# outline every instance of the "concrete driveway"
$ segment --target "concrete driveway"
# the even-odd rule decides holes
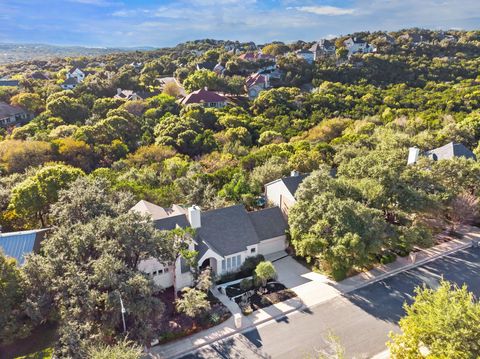
[[[325,276],[311,271],[291,257],[289,256],[273,262],[277,272],[278,277],[278,281],[282,283],[287,287],[295,291],[301,300],[307,305],[314,305],[334,297],[340,294],[340,292],[334,288],[332,281]]]

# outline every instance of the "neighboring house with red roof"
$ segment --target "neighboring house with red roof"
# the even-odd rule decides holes
[[[245,86],[246,90],[248,94],[249,99],[253,99],[257,97],[261,91],[268,89],[270,86],[269,76],[264,74],[256,73],[251,75],[246,79]]]
[[[193,92],[184,97],[179,103],[182,105],[187,106],[197,104],[204,106],[202,107],[217,108],[222,108],[226,106],[228,101],[227,98],[221,95],[214,91],[210,91],[206,88],[204,88]]]

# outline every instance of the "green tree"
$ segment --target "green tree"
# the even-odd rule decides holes
[[[0,249],[0,339],[0,343],[7,343],[12,341],[16,338],[24,336],[28,334],[31,328],[31,324],[24,312],[23,304],[25,299],[22,276],[15,259],[6,257]]]
[[[16,95],[11,98],[10,103],[15,106],[19,106],[24,108],[26,110],[31,113],[37,114],[41,112],[44,106],[44,103],[39,95],[35,93],[21,93]]]
[[[156,258],[165,264],[171,256],[167,252],[165,235],[155,229],[151,221],[145,217],[133,212],[126,212],[132,198],[109,189],[104,181],[98,180],[78,179],[68,189],[61,191],[58,202],[52,209],[58,225],[43,243],[43,256],[33,255],[38,267],[44,268],[42,282],[50,283],[49,291],[55,299],[54,305],[60,319],[60,337],[56,351],[65,356],[85,357],[85,347],[99,342],[108,343],[122,337],[122,314],[120,310],[120,295],[126,308],[125,319],[129,338],[142,344],[149,343],[153,335],[154,320],[163,310],[162,302],[154,296],[159,290],[150,278],[138,270],[139,261],[150,258]]]
[[[390,334],[391,340],[388,344],[392,358],[412,359],[421,357],[434,358],[477,358],[480,354],[479,344],[480,340],[480,328],[479,324],[480,312],[480,305],[469,291],[465,285],[460,288],[444,280],[436,290],[425,287],[415,289],[415,301],[410,305],[404,304],[406,315],[400,320],[399,324],[402,334]]]
[[[222,89],[224,86],[222,79],[218,77],[218,76],[215,72],[208,70],[198,70],[191,74],[184,80],[183,85],[185,89],[189,93],[202,88],[207,88],[212,91]]]
[[[256,266],[255,271],[255,275],[256,279],[260,281],[261,285],[264,286],[266,285],[268,280],[277,278],[276,277],[276,272],[275,268],[271,262],[269,261],[262,261]]]
[[[53,204],[58,200],[59,191],[65,188],[78,177],[83,175],[82,170],[61,164],[53,164],[42,168],[13,188],[9,209],[15,211],[15,213],[21,217],[30,218],[34,218],[40,221],[43,228],[48,223],[47,219],[50,207]]]
[[[182,294],[181,298],[176,299],[175,303],[177,311],[184,313],[190,317],[194,318],[201,314],[205,311],[210,309],[210,304],[207,298],[207,294],[203,291],[192,288],[187,288],[182,289]]]

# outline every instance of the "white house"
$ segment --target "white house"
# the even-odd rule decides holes
[[[187,209],[176,205],[166,209],[145,201],[140,201],[130,210],[151,216],[156,228],[160,230],[169,230],[179,227],[191,227],[195,229],[195,235],[189,249],[198,251],[198,264],[200,268],[209,266],[216,275],[220,275],[239,270],[246,258],[260,254],[266,255],[285,250],[287,245],[286,236],[287,224],[278,206],[254,212],[247,212],[243,205],[237,205],[203,212],[198,206],[193,206]],[[156,283],[165,288],[173,285],[173,266],[168,263],[161,263],[155,259],[149,259],[141,262],[139,266],[140,270],[151,275]],[[190,269],[182,259],[178,259],[176,266],[176,287],[179,289],[183,287],[192,285],[192,275]]]
[[[258,96],[260,92],[269,88],[270,86],[269,75],[265,74],[256,73],[251,75],[246,79],[245,83],[245,87],[248,94],[249,99],[254,99]]]
[[[63,90],[71,90],[75,88],[79,83],[77,79],[74,77],[70,77],[72,78],[68,78],[60,85]]]
[[[315,54],[311,51],[306,49],[300,49],[302,50],[297,50],[295,53],[297,57],[302,58],[310,64],[314,62],[315,58]]]
[[[73,68],[68,71],[66,75],[67,80],[68,79],[71,78],[75,78],[79,83],[83,82],[86,76],[86,73],[77,67],[78,68]]]
[[[432,150],[422,152],[419,148],[413,147],[409,148],[409,151],[407,163],[409,165],[416,163],[419,157],[422,156],[427,157],[435,161],[443,160],[447,160],[460,157],[464,157],[468,159],[476,160],[475,154],[465,146],[463,144],[459,143],[450,142],[450,143]]]
[[[368,43],[364,40],[356,37],[351,37],[344,41],[345,46],[348,51],[348,55],[349,57],[354,54],[357,53],[370,53],[375,51],[376,50],[374,46]]]
[[[295,194],[298,188],[303,181],[309,174],[300,174],[296,171],[292,171],[290,176],[278,179],[274,181],[268,183],[264,185],[265,191],[266,202],[279,207],[282,213],[287,217],[289,209],[296,203]]]

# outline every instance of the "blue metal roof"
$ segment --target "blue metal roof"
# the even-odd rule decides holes
[[[6,233],[0,233],[0,247],[3,251],[5,255],[15,258],[17,261],[18,265],[22,265],[24,261],[26,255],[33,252],[34,250],[36,240],[38,232],[43,232],[46,230],[32,230],[30,231],[26,231]]]

